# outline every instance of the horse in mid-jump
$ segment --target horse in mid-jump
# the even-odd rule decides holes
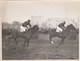
[[[13,39],[15,40],[17,46],[18,42],[16,39],[19,38],[21,38],[25,40],[24,44],[23,45],[23,49],[24,49],[26,42],[28,47],[29,43],[29,42],[32,38],[32,37],[39,29],[38,25],[34,25],[33,27],[28,30],[24,32],[20,32],[15,30],[15,31],[12,32],[12,37],[10,37],[9,39],[8,46],[10,43],[10,39],[14,38]]]
[[[56,32],[56,31],[55,29],[52,33],[50,30],[49,36],[50,42],[53,42],[54,43],[52,40],[53,37],[57,37],[61,38],[61,41],[59,45],[58,46],[64,42],[64,41],[67,37],[71,29],[74,30],[78,31],[77,30],[71,23],[70,25],[69,25],[61,32]]]

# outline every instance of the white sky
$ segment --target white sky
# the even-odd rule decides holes
[[[5,12],[6,10],[5,16],[5,20],[4,21],[11,23],[14,21],[24,22],[25,21],[28,19],[31,19],[31,16],[42,16],[42,17],[44,20],[50,18],[73,18],[77,20],[79,16],[80,12],[80,2],[8,2],[7,1],[6,5],[5,9],[6,7]],[[40,20],[39,22],[41,22]]]
[[[8,3],[7,12],[7,20],[12,20],[10,21],[19,20],[21,22],[22,22],[28,19],[32,16],[43,16],[44,18],[55,17],[64,17],[65,15],[65,14],[63,6],[54,4],[50,4],[36,3],[37,4],[33,3],[27,3],[23,2],[25,3],[20,2],[22,3],[18,3],[14,2],[16,3]]]

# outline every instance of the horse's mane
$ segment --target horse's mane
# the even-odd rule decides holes
[[[72,25],[74,24],[69,24],[65,29],[65,31],[64,29],[62,33],[65,33],[70,31],[71,29],[76,30],[76,28]]]
[[[76,28],[72,25],[74,24],[69,24],[66,28],[66,29],[70,29],[72,27]]]
[[[39,30],[37,29],[39,29],[37,25],[32,26],[34,27],[29,28],[26,32],[31,32],[29,31],[35,32]]]

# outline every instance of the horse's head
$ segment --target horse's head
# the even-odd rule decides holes
[[[68,24],[68,28],[72,29],[73,30],[78,30],[72,25],[74,24],[70,24],[69,26]]]
[[[38,25],[34,25],[32,28],[33,31],[36,32],[40,29],[39,28]]]

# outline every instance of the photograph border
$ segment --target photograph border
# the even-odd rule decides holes
[[[1,28],[0,32],[1,36],[0,34],[0,41],[1,39],[0,44],[1,42],[0,47],[0,61],[15,61],[13,60],[2,60],[2,22],[4,19],[4,7],[3,7],[6,2],[8,1],[9,3],[9,1],[12,2],[28,2],[26,1],[31,2],[34,1],[35,2],[39,2],[37,3],[41,2],[39,3],[44,2],[49,2],[47,3],[52,2],[80,2],[80,0],[29,0],[31,1],[28,0],[24,1],[26,0],[11,0],[13,1],[7,0],[2,0],[4,1],[0,1],[0,16],[1,14],[0,25],[1,23],[0,28]],[[68,61],[66,60],[62,60],[56,59],[58,60],[53,59],[55,60],[14,60],[17,61]],[[80,59],[78,60],[67,60],[70,61],[79,61]],[[80,43],[79,41],[79,45],[80,47]],[[79,50],[80,52],[80,48],[79,46]],[[79,17],[80,19],[80,14]],[[80,28],[80,25],[79,26]],[[80,56],[80,53],[79,54]],[[80,58],[80,57],[79,56],[79,58]]]

